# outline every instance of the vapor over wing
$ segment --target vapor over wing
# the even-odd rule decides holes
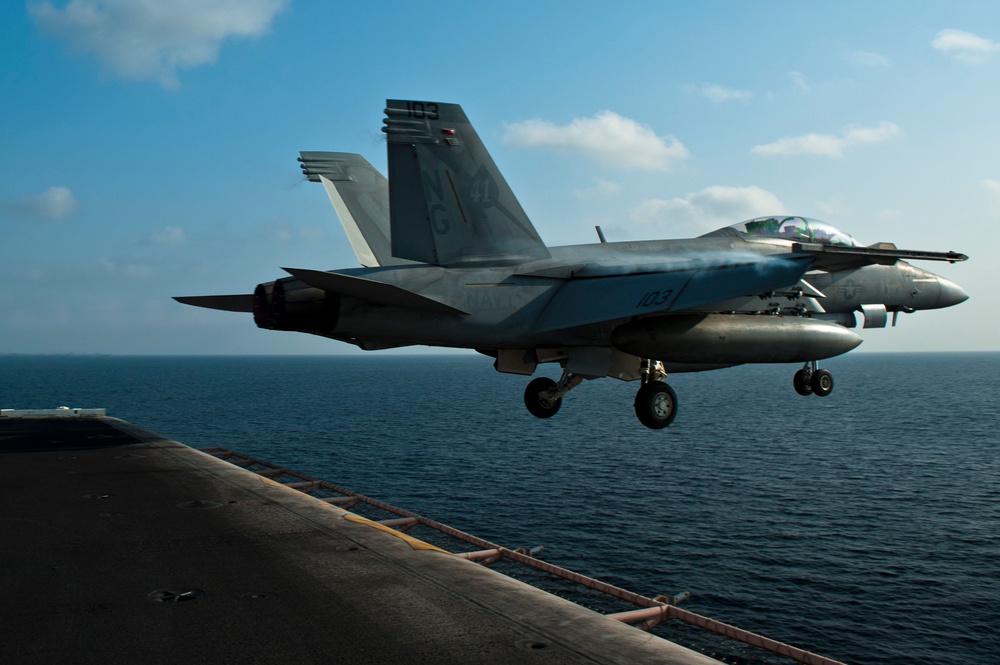
[[[718,301],[777,289],[797,283],[810,265],[812,256],[784,254],[741,263],[707,264],[675,270],[637,274],[576,277],[568,280],[558,291],[540,316],[535,329],[539,332],[573,327],[633,316],[683,310]]]

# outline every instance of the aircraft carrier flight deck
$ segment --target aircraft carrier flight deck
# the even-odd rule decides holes
[[[459,554],[404,532],[415,524],[444,526],[393,508],[394,519],[375,520],[344,509],[377,503],[327,483],[223,451],[202,452],[106,415],[102,411],[18,412],[0,412],[0,516],[4,535],[0,542],[0,589],[5,661],[22,663],[197,662],[386,663],[718,663],[715,659],[642,630],[664,621],[701,622],[664,599],[651,600],[593,581],[598,590],[631,602],[634,609],[607,616],[492,570],[488,564],[501,559],[539,567],[577,583],[588,579],[540,562],[523,550],[510,550],[458,533],[465,541]],[[835,662],[763,639],[717,623],[697,628],[741,640],[767,656],[762,662]]]

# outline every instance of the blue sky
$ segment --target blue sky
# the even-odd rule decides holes
[[[762,214],[789,213],[824,219],[867,243],[886,240],[908,249],[964,251],[972,260],[960,265],[922,265],[964,286],[972,298],[956,308],[901,317],[897,329],[864,331],[864,350],[1000,350],[994,330],[1000,305],[996,264],[1000,211],[1000,2],[536,2],[338,3],[301,0],[48,0],[0,7],[0,280],[0,353],[339,353],[354,347],[300,334],[258,330],[247,316],[181,306],[169,296],[250,292],[257,283],[283,276],[280,266],[328,269],[357,266],[321,187],[303,180],[295,160],[300,149],[360,152],[384,172],[385,147],[380,130],[385,98],[410,98],[461,103],[539,231],[548,244],[592,242],[599,223],[610,240],[686,237]]]

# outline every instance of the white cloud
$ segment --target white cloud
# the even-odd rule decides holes
[[[266,33],[274,16],[286,6],[288,0],[71,0],[60,9],[47,1],[30,5],[29,10],[40,30],[68,42],[73,50],[93,54],[116,75],[132,80],[154,79],[168,89],[178,86],[177,71],[215,62],[222,41],[230,37],[255,37]]]
[[[28,219],[44,219],[53,220],[66,218],[77,212],[80,207],[69,188],[64,186],[52,186],[44,192],[35,196],[0,204],[0,213],[5,217]]]
[[[296,229],[297,231],[299,238],[310,243],[314,243],[326,239],[326,232],[323,227],[309,226],[301,226]]]
[[[981,64],[991,57],[995,53],[1000,51],[1000,44],[990,39],[982,37],[973,33],[955,29],[946,29],[940,31],[932,41],[931,46],[936,49],[955,59],[968,64]]]
[[[847,125],[839,135],[812,133],[796,137],[783,138],[772,143],[759,145],[752,148],[754,153],[766,156],[786,156],[807,154],[834,157],[842,157],[845,149],[858,145],[881,142],[892,138],[900,133],[900,128],[892,122],[884,121],[873,127],[865,127],[854,125]]]
[[[658,137],[651,128],[607,109],[590,118],[578,118],[566,125],[560,126],[547,121],[536,119],[508,125],[504,139],[505,143],[522,147],[550,147],[566,151],[582,153],[592,158],[629,168],[660,170],[669,169],[675,161],[686,158],[689,153],[682,143],[672,136]]]
[[[167,246],[177,246],[186,243],[186,237],[183,229],[179,227],[168,226],[153,234],[150,238],[155,244]]]
[[[718,103],[723,103],[729,101],[749,99],[753,97],[753,93],[748,91],[734,89],[712,84],[703,84],[700,89],[700,93],[709,100]]]
[[[821,215],[825,218],[831,218],[844,217],[850,213],[850,209],[842,198],[837,197],[822,201],[817,201],[815,207],[817,214]]]
[[[851,64],[858,67],[873,68],[871,69],[888,67],[891,63],[888,57],[876,52],[862,51],[853,51],[847,55],[847,61]]]
[[[1000,180],[994,179],[981,179],[981,184],[990,191],[997,194],[1000,194]]]
[[[638,205],[631,213],[630,220],[641,226],[665,226],[672,227],[693,225],[706,230],[718,228],[759,216],[785,213],[785,206],[774,193],[756,186],[741,187],[714,185],[682,197],[669,199],[650,199]]]
[[[812,88],[810,84],[806,81],[805,76],[801,72],[793,71],[790,75],[795,86],[804,92],[810,92]]]
[[[312,245],[326,238],[327,234],[325,228],[316,226],[300,225],[294,225],[286,220],[274,220],[258,225],[258,229],[268,237],[282,243],[304,243]]]
[[[619,183],[598,178],[593,178],[593,187],[587,188],[578,188],[572,193],[579,198],[601,198],[613,196],[621,192],[623,188]]]
[[[144,265],[129,261],[128,262],[114,261],[106,257],[102,257],[98,260],[98,264],[102,269],[105,274],[113,276],[124,276],[130,278],[136,278],[145,279],[153,276],[153,271],[150,266]]]

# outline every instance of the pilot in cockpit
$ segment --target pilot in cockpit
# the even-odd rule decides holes
[[[808,224],[806,220],[800,217],[791,217],[784,220],[778,230],[779,235],[791,238],[804,239],[809,240],[810,236]]]

